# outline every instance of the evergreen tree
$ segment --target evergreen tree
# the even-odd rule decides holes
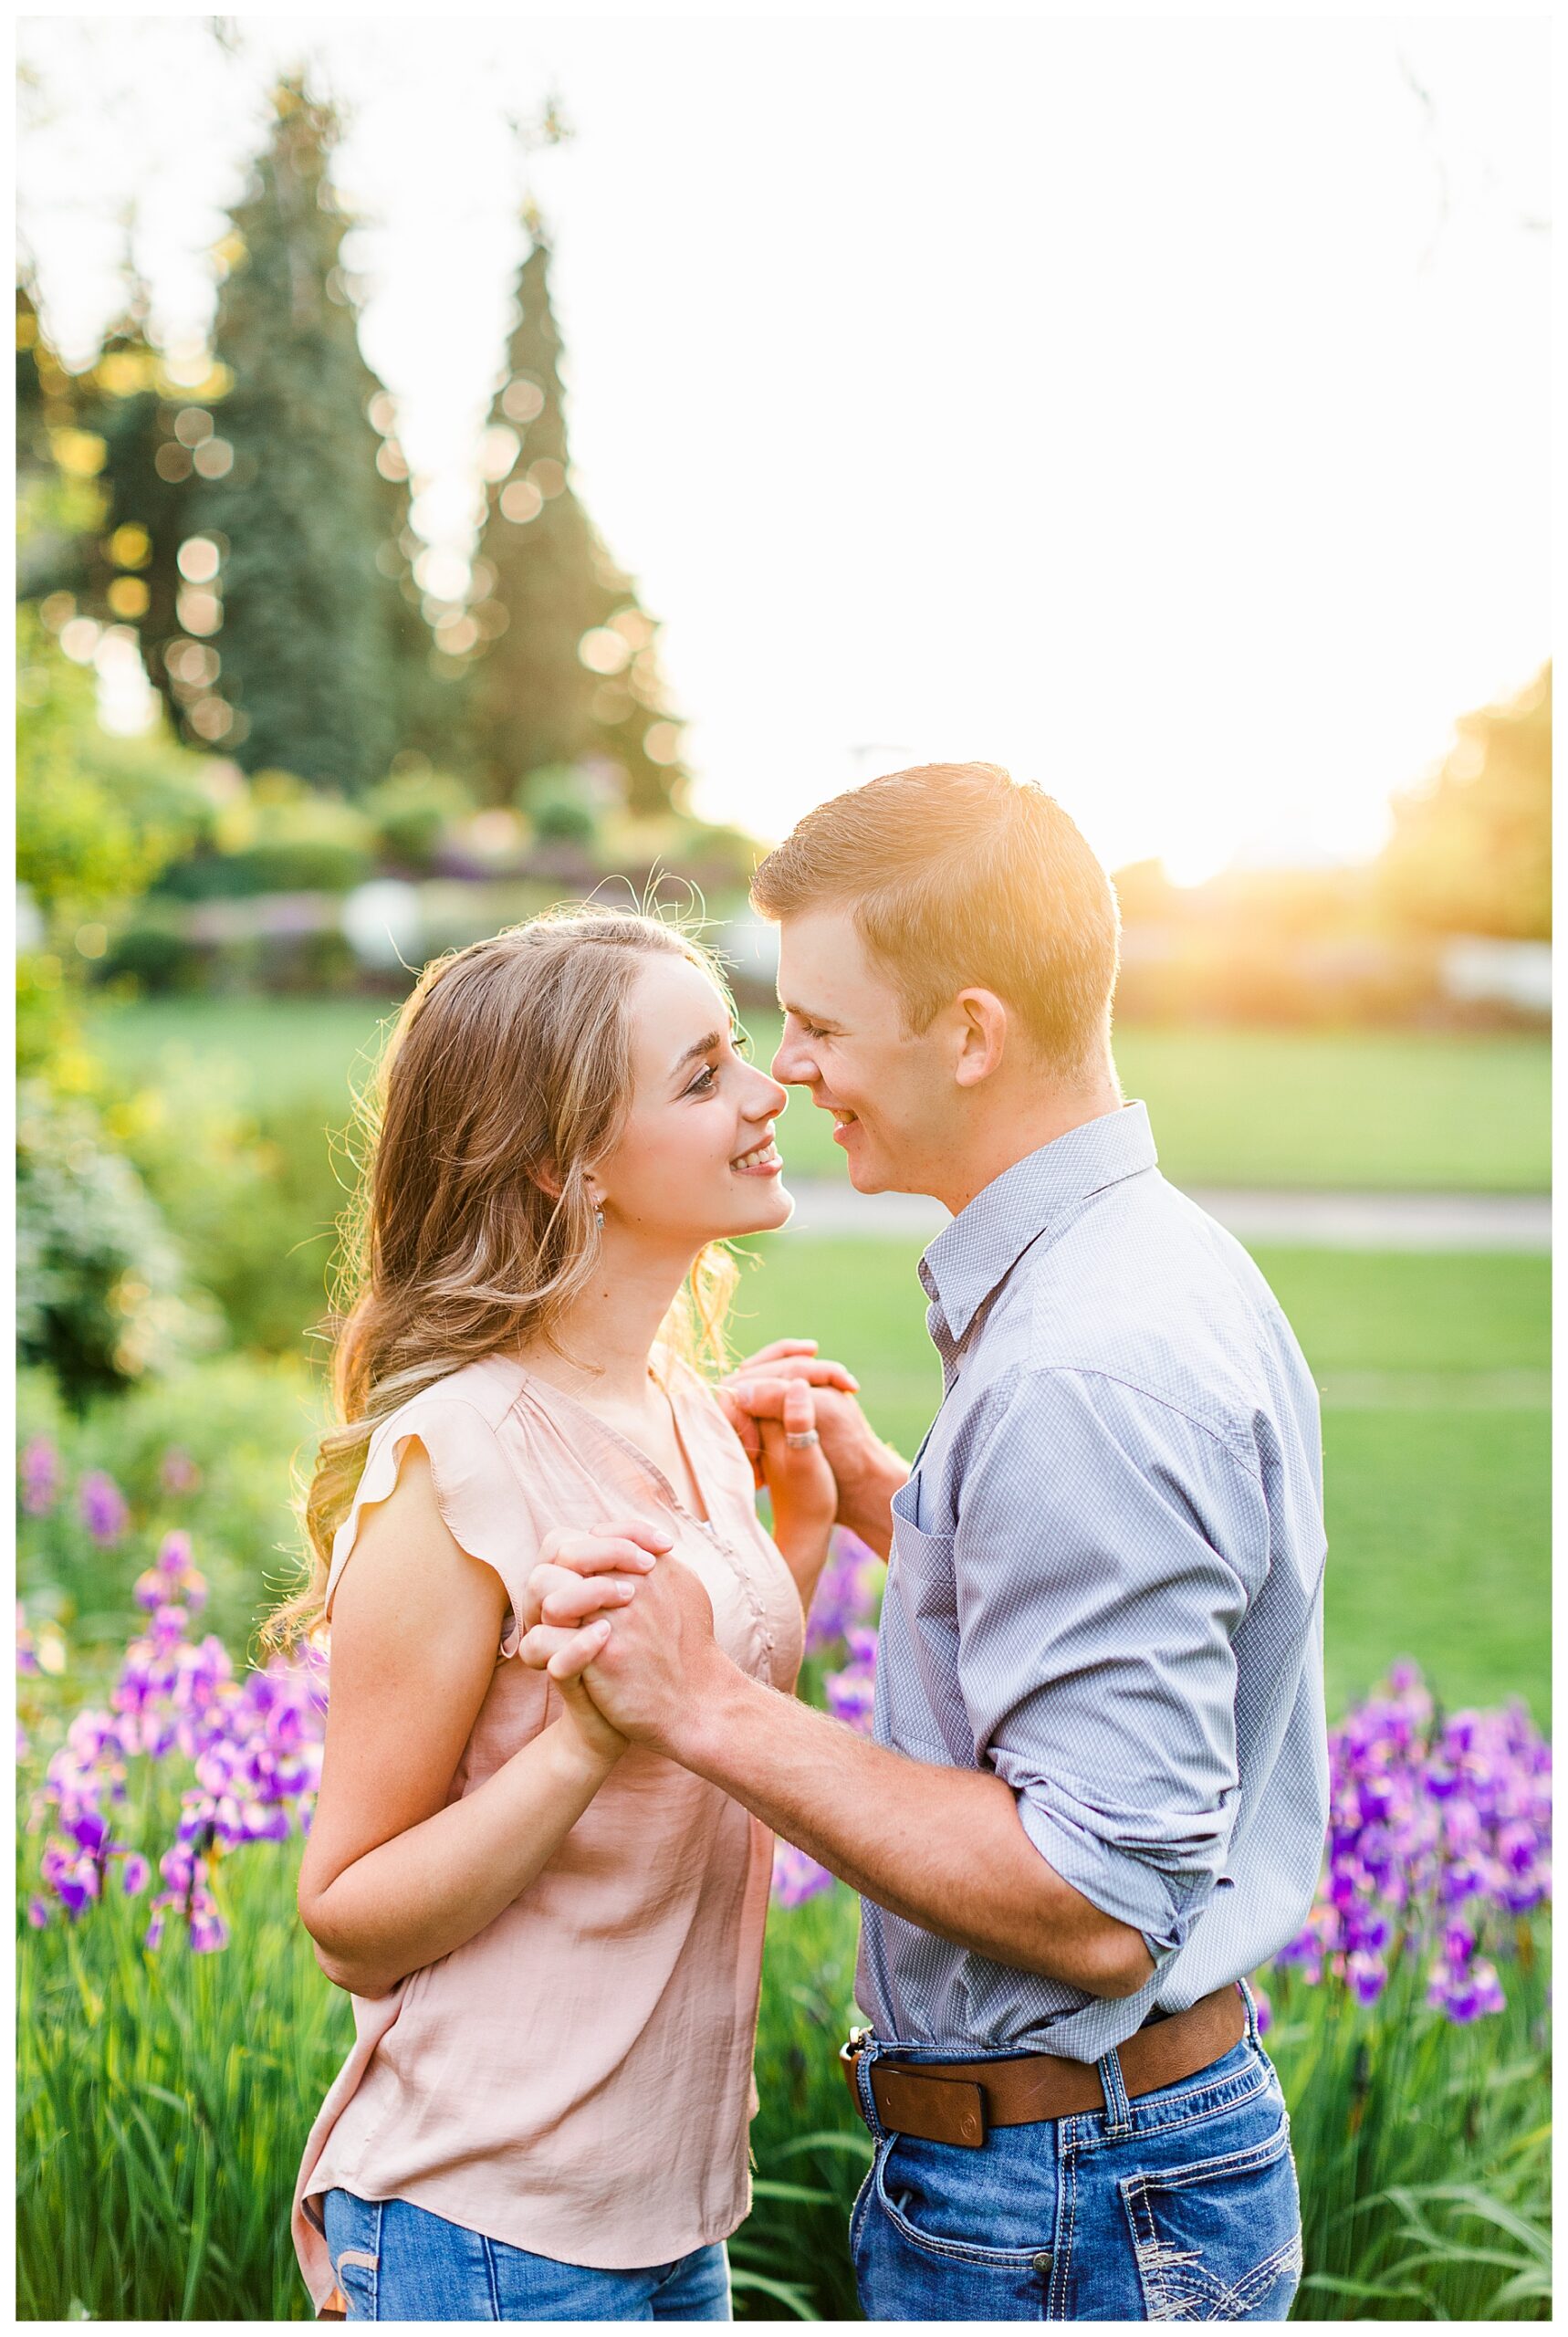
[[[612,562],[571,486],[559,361],[561,343],[549,293],[549,246],[532,218],[533,246],[520,274],[506,377],[493,403],[486,443],[488,487],[476,575],[485,589],[472,613],[484,646],[472,678],[473,743],[481,782],[493,800],[507,800],[534,772],[578,768],[587,786],[595,766],[613,772],[633,811],[653,812],[674,803],[685,778],[679,761],[679,727],[669,715],[656,655],[657,624],[641,609],[632,582]]]
[[[65,369],[44,332],[30,284],[17,280],[16,317],[16,397],[17,518],[17,594],[23,603],[83,592],[91,569],[93,539],[103,511],[103,494],[97,478],[104,458],[103,444],[82,422],[76,379]]]
[[[148,336],[146,291],[132,278],[124,316],[106,337],[99,356],[78,384],[78,398],[85,423],[103,441],[104,457],[99,481],[105,498],[99,530],[82,587],[83,607],[107,623],[131,623],[138,628],[145,667],[183,737],[200,739],[202,728],[188,718],[204,692],[193,672],[188,677],[165,661],[179,633],[180,545],[191,530],[192,453],[182,438],[195,392],[171,383]],[[222,387],[220,375],[204,388]],[[201,653],[215,665],[215,652]]]
[[[423,597],[412,571],[421,547],[412,527],[412,486],[409,468],[397,435],[395,401],[382,389],[370,398],[367,413],[382,441],[376,456],[380,511],[380,540],[376,553],[391,637],[396,737],[400,755],[419,762],[449,763],[464,721],[462,686],[466,674],[456,661],[434,655],[431,629],[423,612]]]
[[[398,741],[397,583],[377,565],[388,514],[370,408],[380,389],[360,351],[354,309],[340,256],[346,224],[331,190],[329,166],[337,131],[332,111],[287,81],[276,91],[274,135],[234,216],[233,263],[220,290],[214,341],[216,357],[232,380],[216,424],[194,445],[191,514],[198,548],[183,553],[183,626],[222,661],[215,690],[231,717],[211,734],[249,769],[283,768],[309,781],[354,790],[383,776]]]

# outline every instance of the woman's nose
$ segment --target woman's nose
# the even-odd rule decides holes
[[[754,1066],[758,1085],[758,1095],[746,1105],[746,1116],[755,1119],[773,1117],[783,1112],[789,1101],[788,1091],[776,1077]]]

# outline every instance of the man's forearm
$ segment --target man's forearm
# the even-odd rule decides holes
[[[712,1695],[705,1695],[668,1750],[879,1906],[1002,1964],[1044,1975],[1103,1997],[1132,1994],[1155,1968],[1140,1934],[1104,1913],[1052,1870],[1023,1832],[1011,1790],[991,1773],[922,1764],[866,1740],[820,1713],[720,1665]]]

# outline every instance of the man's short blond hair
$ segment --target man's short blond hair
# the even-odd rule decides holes
[[[817,908],[847,907],[870,956],[890,974],[902,998],[907,1027],[919,1033],[967,986],[991,990],[1019,1016],[1043,1059],[1063,1077],[1087,1070],[1104,1045],[1117,968],[1119,914],[1111,883],[1071,819],[1042,789],[989,763],[927,764],[873,780],[814,808],[761,864],[753,880],[751,898],[759,914],[775,920]]]

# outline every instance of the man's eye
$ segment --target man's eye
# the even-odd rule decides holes
[[[828,1035],[825,1030],[810,1022],[802,1022],[801,1025],[802,1034],[811,1040],[819,1040]]]

